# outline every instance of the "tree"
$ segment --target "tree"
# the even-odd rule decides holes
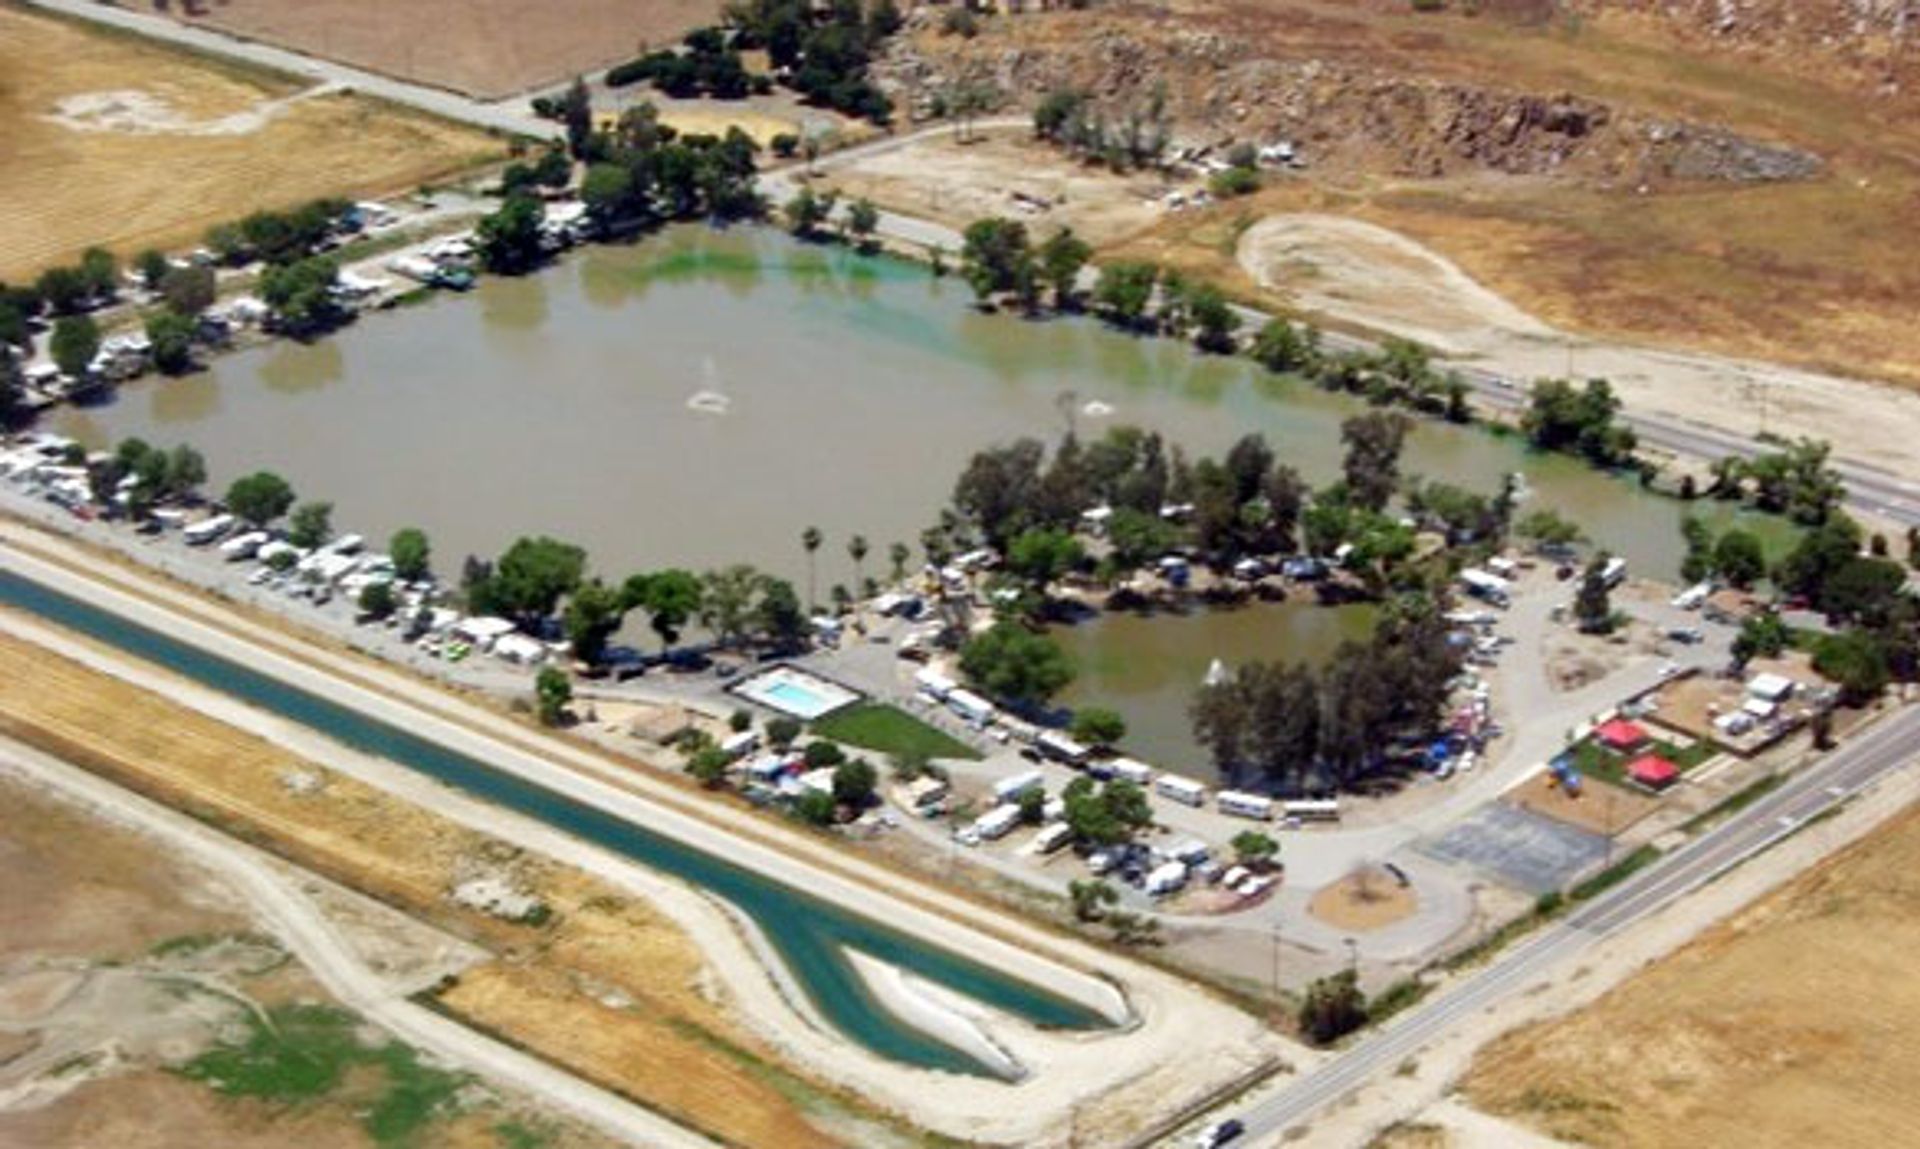
[[[1791,643],[1791,633],[1785,623],[1776,612],[1769,611],[1749,617],[1745,620],[1731,647],[1731,655],[1736,667],[1743,669],[1754,657],[1772,658],[1781,655]]]
[[[332,503],[323,501],[315,501],[302,504],[294,508],[290,517],[288,539],[294,546],[310,550],[318,547],[328,541],[332,534],[330,522]]]
[[[1041,274],[1053,293],[1055,307],[1062,310],[1070,308],[1074,300],[1079,274],[1092,257],[1092,247],[1074,234],[1070,228],[1063,228],[1053,233],[1040,247],[1039,256]]]
[[[639,597],[632,597],[633,584],[629,580],[629,596],[632,605],[642,607],[648,612],[650,627],[660,639],[664,648],[670,648],[677,643],[686,624],[700,613],[703,599],[703,584],[697,576],[683,569],[666,569],[646,577]]]
[[[1383,511],[1399,484],[1399,456],[1412,423],[1403,413],[1374,411],[1347,419],[1341,425],[1341,440],[1347,447],[1343,468],[1348,497],[1354,505],[1375,512]]]
[[[1283,319],[1275,318],[1267,322],[1255,336],[1249,351],[1252,358],[1272,372],[1294,372],[1310,370],[1319,360],[1318,336],[1314,329],[1298,326]]]
[[[581,184],[581,200],[595,219],[604,224],[632,215],[641,205],[636,194],[637,184],[630,169],[626,165],[617,163],[594,163],[589,166]]]
[[[185,372],[193,366],[193,342],[195,327],[193,320],[170,311],[160,311],[147,316],[144,322],[146,335],[151,345],[151,354],[155,367],[165,374],[174,375]]]
[[[1515,525],[1515,533],[1534,542],[1537,547],[1544,551],[1560,551],[1584,539],[1584,532],[1580,527],[1550,508],[1542,508],[1528,514]]]
[[[139,253],[135,258],[134,268],[147,291],[158,291],[171,266],[164,253],[156,249],[149,248]]]
[[[271,472],[261,471],[236,479],[229,487],[225,502],[230,511],[257,528],[263,527],[285,514],[293,506],[295,499],[293,490],[285,480]]]
[[[397,606],[396,599],[391,584],[387,582],[371,582],[362,588],[358,600],[358,606],[361,613],[369,619],[382,620],[392,615]]]
[[[848,554],[855,567],[857,583],[864,584],[864,560],[869,552],[869,544],[863,535],[855,534],[850,537],[847,544]]]
[[[802,531],[801,540],[807,558],[808,572],[808,594],[807,599],[809,610],[817,605],[816,582],[816,554],[823,542],[824,536],[817,526],[808,526]]]
[[[1210,284],[1204,284],[1193,289],[1187,296],[1187,314],[1195,329],[1194,342],[1203,351],[1223,354],[1233,351],[1235,334],[1243,323],[1240,314],[1234,310],[1220,290]]]
[[[510,195],[501,208],[481,219],[475,229],[476,247],[483,266],[491,272],[513,275],[522,274],[539,265],[546,256],[541,242],[544,207],[538,199],[525,195]]]
[[[204,459],[198,450],[183,444],[176,447],[167,454],[160,494],[165,498],[178,499],[191,497],[208,478]]]
[[[846,214],[846,226],[849,234],[853,237],[857,250],[870,253],[876,246],[874,239],[880,220],[879,210],[869,198],[861,197],[849,205]]]
[[[858,811],[871,804],[875,794],[878,777],[875,767],[865,758],[852,758],[835,766],[832,782],[832,792],[837,803],[850,809]]]
[[[49,349],[54,362],[64,374],[75,379],[84,379],[90,375],[93,361],[99,351],[101,340],[99,329],[90,315],[62,316],[55,321],[51,334]]]
[[[996,295],[1015,291],[1031,285],[1034,275],[1034,259],[1025,225],[1018,221],[995,217],[976,221],[965,230],[962,254],[962,274],[982,302]]]
[[[955,508],[973,523],[990,546],[1002,550],[1031,520],[1038,504],[1044,448],[1036,439],[1024,438],[1008,445],[977,452],[957,479],[952,500]]]
[[[27,414],[23,391],[25,383],[21,367],[12,354],[0,348],[0,429],[6,429],[24,419]]]
[[[1298,1019],[1301,1030],[1317,1045],[1327,1045],[1365,1025],[1368,1019],[1365,996],[1357,984],[1357,975],[1350,969],[1312,981],[1301,1005]]]
[[[701,609],[698,616],[703,626],[714,634],[722,645],[738,645],[746,638],[755,621],[755,596],[759,591],[764,577],[750,565],[735,564],[725,568],[707,571],[702,579]]]
[[[536,677],[535,688],[537,714],[542,724],[551,727],[560,725],[566,720],[568,707],[572,700],[572,687],[570,678],[565,672],[555,667],[549,666],[541,668]]]
[[[966,643],[961,652],[960,671],[973,683],[990,694],[1017,705],[1030,706],[1044,703],[1070,682],[1075,674],[1071,662],[1055,642],[1013,623],[1001,622]]]
[[[810,770],[837,766],[847,760],[847,756],[841,746],[831,740],[817,739],[807,745],[803,753],[804,764]]]
[[[79,266],[80,279],[88,296],[97,301],[106,301],[117,297],[119,284],[119,267],[117,259],[109,252],[99,247],[90,247],[83,252]]]
[[[1751,532],[1735,528],[1722,535],[1713,550],[1713,567],[1732,586],[1743,590],[1751,588],[1765,573],[1766,567],[1764,552],[1759,538]]]
[[[818,237],[820,226],[827,221],[834,207],[835,199],[832,193],[816,194],[811,187],[803,186],[782,208],[792,234],[800,239],[812,239]]]
[[[1632,429],[1615,423],[1620,404],[1606,379],[1591,379],[1579,390],[1566,380],[1542,380],[1533,386],[1529,406],[1522,418],[1522,429],[1537,448],[1580,454],[1598,466],[1615,467],[1630,463],[1638,442]]]
[[[525,621],[551,615],[561,598],[580,586],[586,559],[585,552],[580,547],[543,536],[518,538],[499,559],[488,582],[488,601],[493,608]]]
[[[688,756],[685,768],[705,789],[717,789],[724,783],[732,757],[719,747],[708,744],[697,748]]]
[[[1245,830],[1236,834],[1230,843],[1236,858],[1242,864],[1263,868],[1271,865],[1280,853],[1279,843],[1268,834],[1254,830]]]
[[[1158,267],[1152,263],[1135,261],[1119,261],[1102,266],[1094,293],[1094,300],[1108,320],[1122,327],[1137,327],[1142,325],[1160,274]]]
[[[1091,922],[1099,920],[1110,906],[1118,902],[1118,891],[1107,882],[1096,879],[1088,880],[1074,879],[1069,882],[1069,896],[1075,918],[1083,922]]]
[[[1075,710],[1068,730],[1075,739],[1093,746],[1110,747],[1119,743],[1125,736],[1127,729],[1126,721],[1117,711],[1102,707],[1086,707]]]
[[[393,563],[396,577],[405,582],[415,582],[427,578],[430,573],[431,549],[427,535],[420,528],[406,527],[396,531],[390,539],[388,550]]]
[[[1130,840],[1136,832],[1152,824],[1152,810],[1144,792],[1135,784],[1118,779],[1098,788],[1090,778],[1078,777],[1069,783],[1063,792],[1064,820],[1078,840],[1097,846],[1116,845]]]
[[[800,645],[808,633],[808,617],[801,607],[793,586],[785,580],[764,577],[760,585],[760,600],[754,612],[754,621],[764,641],[776,649],[791,649]]]
[[[907,564],[911,556],[910,548],[904,543],[897,541],[890,544],[888,552],[891,578],[893,582],[897,583],[905,580]]]
[[[334,261],[323,257],[314,257],[287,264],[271,264],[261,273],[260,298],[273,309],[276,323],[282,330],[297,337],[304,337],[327,329],[342,321],[344,313],[334,294],[338,269]]]
[[[766,735],[768,743],[774,749],[783,751],[789,748],[797,739],[802,731],[802,725],[799,720],[782,714],[770,720],[766,725]]]
[[[810,825],[824,827],[832,825],[836,815],[837,803],[831,793],[814,790],[807,790],[802,793],[795,803],[794,809],[797,816]]]
[[[1007,569],[1027,581],[1037,593],[1044,593],[1049,585],[1083,561],[1086,553],[1080,541],[1067,531],[1050,528],[1038,528],[1024,531],[1014,538],[1007,551]]]
[[[1615,624],[1609,589],[1603,573],[1609,557],[1604,551],[1594,556],[1585,569],[1574,603],[1574,613],[1580,631],[1591,634],[1610,634]]]
[[[565,127],[569,152],[576,160],[592,159],[590,147],[593,133],[592,109],[590,95],[582,77],[576,76],[563,97],[560,117]]]
[[[199,315],[211,307],[217,297],[217,278],[212,268],[199,266],[169,267],[159,283],[158,289],[167,308],[177,315],[192,317]]]
[[[1877,699],[1890,680],[1891,676],[1885,653],[1879,642],[1871,635],[1855,630],[1821,636],[1815,643],[1812,660],[1814,669],[1839,686],[1841,703],[1853,708],[1864,706]]]
[[[599,579],[591,579],[569,594],[563,618],[563,624],[575,658],[590,666],[598,665],[604,657],[607,643],[622,623],[629,603],[620,589],[608,586]]]
[[[1016,803],[1022,823],[1028,825],[1040,825],[1044,820],[1047,800],[1044,788],[1034,787],[1023,791],[1019,794]]]

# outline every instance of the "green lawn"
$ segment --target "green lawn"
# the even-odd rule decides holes
[[[1622,755],[1607,749],[1591,738],[1573,748],[1574,763],[1583,777],[1592,777],[1618,785],[1629,785],[1626,774],[1627,765],[1641,756],[1652,754],[1663,757],[1677,766],[1683,775],[1713,756],[1716,751],[1710,743],[1698,741],[1684,749],[1657,739],[1630,754]]]
[[[926,758],[978,759],[980,755],[970,747],[893,706],[874,703],[861,703],[827,716],[811,724],[815,735],[848,745],[896,756],[917,755]]]
[[[349,1100],[375,1145],[393,1147],[410,1145],[425,1126],[451,1107],[467,1076],[424,1065],[412,1049],[395,1041],[373,1046],[362,1042],[359,1018],[341,1009],[313,1004],[275,1007],[266,1018],[251,1016],[249,1034],[200,1055],[181,1070],[184,1076],[203,1082],[221,1093],[290,1105],[317,1100],[342,1088],[353,1071],[376,1071],[366,1084],[371,1094],[356,1092]]]

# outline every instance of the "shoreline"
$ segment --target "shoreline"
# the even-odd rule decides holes
[[[778,1047],[832,1080],[858,1082],[860,1091],[920,1125],[959,1136],[1033,1141],[1049,1138],[1068,1099],[1110,1092],[1139,1077],[1173,1078],[1164,1085],[1180,1095],[1197,1094],[1235,1065],[1217,1065],[1202,1083],[1181,1056],[1196,1043],[1238,1032],[1235,1043],[1251,1050],[1292,1047],[1246,1016],[1221,1005],[1203,990],[1179,978],[924,886],[910,892],[952,914],[937,917],[909,901],[888,921],[918,920],[923,936],[979,957],[982,944],[997,962],[1024,969],[1064,959],[1070,968],[1101,968],[1124,984],[1138,1025],[1089,1037],[1035,1033],[1019,1043],[1022,1060],[1041,1069],[1020,1085],[911,1069],[875,1056],[836,1035],[818,1033],[793,1011],[733,927],[704,897],[653,871],[617,860],[555,828],[535,823],[541,850],[623,881],[644,874],[649,888],[670,887],[702,911],[662,904],[682,924],[701,917],[711,927],[702,943],[746,1021],[767,1033]],[[489,833],[525,837],[524,816],[460,795],[421,775],[376,760],[383,789],[404,783],[405,797],[447,813],[465,810]],[[890,894],[912,881],[844,857],[831,859],[834,871],[819,871],[814,893],[854,898],[870,914],[876,892],[849,884],[835,872],[857,867]],[[223,696],[213,700],[219,719],[284,739],[294,733],[287,724]],[[735,841],[736,855],[774,859],[786,873],[820,859],[827,846],[800,841],[773,855],[757,841]],[[451,741],[494,746],[489,760],[534,760],[533,754],[472,732],[442,729]],[[554,762],[545,769],[574,775],[573,782],[609,790],[623,809],[649,805],[638,795]],[[95,591],[142,617],[158,610],[126,592],[97,586]],[[1098,979],[1084,984],[1094,1000],[1118,1001],[1114,986]],[[654,805],[648,825],[692,820]],[[300,679],[332,677],[317,669],[294,664],[280,667]],[[377,696],[363,700],[382,712],[403,709],[397,697]],[[394,682],[394,696],[411,696],[433,689],[420,683]],[[253,662],[291,663],[287,656],[253,646]],[[415,710],[411,725],[451,726],[449,720]],[[174,632],[211,630],[206,623],[175,617]],[[1059,1090],[1063,1105],[1033,1104],[1033,1094]],[[577,761],[591,755],[560,743],[555,756]],[[247,649],[247,643],[201,633],[217,646]],[[640,776],[621,779],[635,790],[661,786]],[[485,728],[507,720],[483,713],[471,716]],[[0,561],[16,569],[24,555],[0,551]],[[1030,1101],[1009,1105],[1008,1088],[1019,1088]],[[935,1082],[940,1104],[929,1109],[924,1099]],[[54,569],[57,582],[70,583],[82,576]],[[739,820],[738,812],[713,810],[715,820]],[[402,672],[382,668],[380,678],[400,680]],[[328,748],[330,762],[354,755]],[[995,919],[988,933],[976,932],[989,915]],[[1015,946],[999,939],[1008,932],[1023,940]],[[340,657],[312,651],[324,663]],[[473,706],[449,700],[446,704],[468,711]]]

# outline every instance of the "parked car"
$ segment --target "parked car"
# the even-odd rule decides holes
[[[1198,1134],[1194,1143],[1197,1149],[1216,1149],[1233,1141],[1244,1132],[1244,1124],[1238,1119],[1230,1118],[1209,1125]]]

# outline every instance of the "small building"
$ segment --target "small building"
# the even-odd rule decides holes
[[[1648,740],[1647,732],[1637,723],[1623,718],[1613,718],[1598,726],[1594,731],[1593,737],[1604,746],[1617,752],[1628,752],[1645,744]]]
[[[544,661],[549,653],[545,645],[530,636],[514,633],[509,633],[499,637],[493,642],[490,652],[493,656],[507,662],[524,666],[534,666]]]
[[[1654,790],[1664,790],[1678,780],[1680,770],[1674,763],[1658,755],[1648,754],[1635,759],[1627,768],[1627,774],[1635,783]]]
[[[1747,682],[1747,692],[1753,698],[1776,704],[1781,703],[1792,695],[1795,685],[1794,681],[1778,673],[1758,673]]]
[[[484,650],[503,637],[514,632],[515,626],[510,620],[489,616],[475,616],[460,620],[451,629],[452,636]]]

